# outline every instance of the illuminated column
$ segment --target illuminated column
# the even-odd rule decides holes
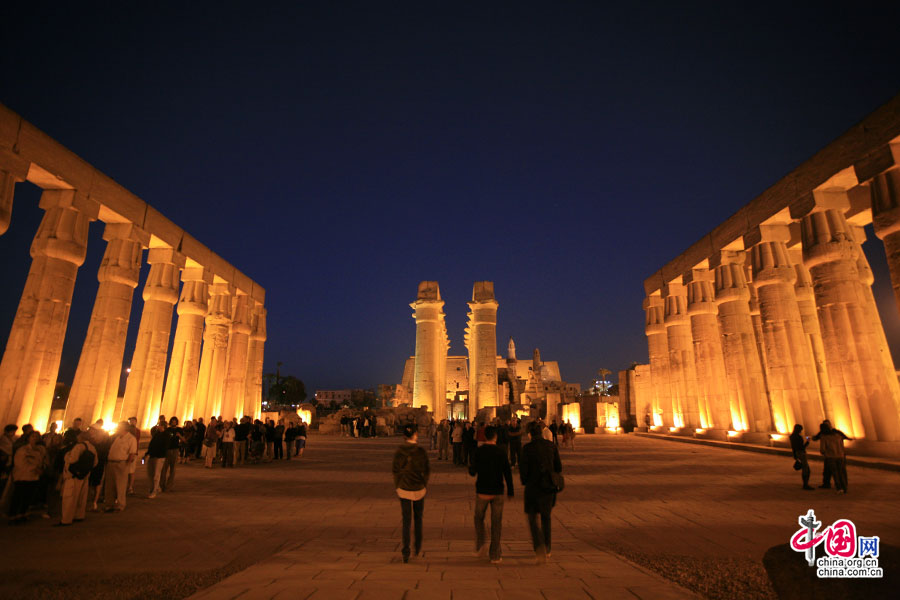
[[[795,292],[796,271],[791,263],[786,244],[791,238],[788,225],[763,225],[752,232],[755,244],[749,249],[753,272],[753,286],[758,294],[763,342],[768,369],[767,378],[775,430],[781,433],[790,433],[796,423],[803,424],[806,429],[813,430],[824,418],[811,346],[805,334]]]
[[[896,384],[896,373],[886,371],[884,362],[879,354],[879,336],[873,328],[877,316],[873,319],[858,266],[858,258],[861,251],[843,214],[849,204],[845,192],[826,190],[816,193],[803,204],[792,208],[792,212],[804,213],[801,224],[804,262],[811,274],[833,395],[834,425],[851,436],[881,441],[900,441],[900,424],[892,391],[891,378]]]
[[[13,205],[15,183],[25,181],[30,164],[10,152],[0,149],[0,235],[4,234],[9,227]]]
[[[697,395],[697,379],[690,319],[687,312],[687,295],[685,287],[680,281],[670,282],[663,289],[665,308],[664,318],[667,336],[674,423],[675,427],[701,427]]]
[[[409,306],[415,310],[413,317],[416,322],[416,355],[413,388],[413,407],[426,407],[433,412],[436,420],[446,418],[446,404],[445,400],[446,380],[441,378],[445,368],[447,340],[443,309],[444,303],[441,298],[438,281],[424,281],[419,284],[416,301]]]
[[[205,318],[205,328],[194,414],[208,421],[211,416],[221,416],[222,398],[227,361],[228,343],[232,312],[232,296],[235,289],[228,283],[216,283],[211,286],[208,312]]]
[[[884,147],[863,164],[855,165],[855,172],[860,182],[868,181],[871,193],[872,223],[876,234],[884,243],[889,268],[896,301],[900,309],[900,140]]]
[[[47,190],[41,195],[40,206],[45,212],[31,247],[32,262],[0,365],[0,411],[3,423],[30,424],[43,431],[47,424],[55,388],[77,271],[85,257],[89,224],[94,217],[75,205],[81,203],[74,190]]]
[[[140,427],[147,430],[156,423],[160,411],[169,341],[172,325],[173,310],[179,296],[179,273],[186,259],[171,248],[151,248],[148,252],[147,261],[150,267],[142,295],[144,302],[135,350],[131,361],[120,418],[125,419],[136,416]]]
[[[472,300],[468,305],[470,309],[466,345],[469,351],[470,361],[470,403],[476,409],[500,406],[497,369],[496,327],[498,303],[494,295],[493,282],[483,281],[474,283]]]
[[[261,302],[254,302],[254,307],[251,313],[252,323],[249,343],[247,372],[245,380],[245,395],[244,412],[257,419],[261,411],[263,365],[264,359],[264,346],[267,335],[266,328],[266,310]]]
[[[113,422],[123,364],[123,359],[134,291],[138,284],[143,248],[148,246],[150,235],[131,224],[111,223],[105,226],[103,237],[108,243],[98,273],[99,285],[86,338],[81,353],[66,408],[65,423],[70,424],[78,417],[86,423],[93,423],[100,417],[107,423]]]
[[[690,275],[691,280],[687,283],[687,311],[690,317],[698,387],[698,403],[700,408],[701,428],[731,429],[731,416],[725,367],[722,351],[722,339],[719,328],[712,273],[707,269],[694,269]]]
[[[645,332],[647,336],[650,367],[652,415],[652,426],[674,426],[673,418],[669,374],[669,363],[668,344],[664,319],[664,304],[657,292],[646,298],[644,302],[645,316]]]
[[[183,283],[177,309],[178,316],[172,352],[160,412],[168,417],[177,416],[182,421],[193,418],[194,407],[198,381],[204,321],[208,308],[209,287],[213,280],[213,276],[210,270],[197,266],[182,269],[181,278]]]
[[[223,397],[222,414],[226,419],[239,418],[244,415],[244,400],[245,386],[248,364],[248,357],[249,337],[251,333],[250,298],[239,290],[234,299],[227,360]]]
[[[771,430],[771,419],[753,323],[750,312],[750,291],[745,277],[744,264],[745,252],[722,251],[720,256],[715,257],[720,263],[715,268],[715,289],[725,368],[729,379],[734,386],[731,406],[732,424],[738,431],[766,432]]]

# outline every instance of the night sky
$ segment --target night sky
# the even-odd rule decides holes
[[[503,6],[480,2],[331,2],[296,2],[279,11],[267,3],[115,3],[5,3],[0,10],[0,101],[148,202],[268,290],[267,373],[279,361],[309,389],[364,387],[400,382],[404,360],[414,352],[415,330],[410,308],[419,280],[438,280],[444,300],[452,354],[464,354],[463,332],[473,281],[493,279],[499,304],[498,352],[513,335],[522,358],[538,345],[545,360],[559,360],[564,379],[586,384],[600,366],[616,371],[647,359],[642,306],[642,280],[900,90],[900,4],[811,5],[708,2],[621,3],[617,8],[571,2]],[[36,187],[20,184],[10,229],[0,240],[0,340],[5,340],[29,266],[28,248],[40,219]],[[86,262],[80,269],[59,379],[71,382],[97,288],[96,271],[104,249],[101,223],[94,223]],[[878,240],[865,245],[878,279],[875,294],[898,358],[900,323]],[[141,302],[137,295],[125,363],[133,350]]]

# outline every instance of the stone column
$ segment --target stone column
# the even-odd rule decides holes
[[[883,241],[885,249],[896,301],[900,309],[900,141],[886,146],[854,167],[860,183],[868,181],[871,192],[872,221],[875,233]]]
[[[655,294],[647,297],[644,302],[645,316],[645,331],[648,341],[651,384],[652,421],[650,426],[674,426],[673,419],[671,393],[671,386],[669,376],[669,361],[668,344],[664,319],[664,306],[661,296]]]
[[[413,317],[416,322],[416,354],[413,387],[413,407],[426,407],[434,413],[435,419],[446,418],[446,407],[445,396],[446,381],[440,379],[444,368],[441,363],[446,363],[446,354],[441,351],[446,345],[446,331],[443,308],[445,302],[441,299],[438,281],[424,281],[419,284],[416,301],[410,305],[415,311]]]
[[[244,403],[245,383],[248,365],[248,355],[249,339],[251,332],[251,323],[249,297],[239,290],[234,299],[233,308],[233,315],[230,332],[228,354],[223,396],[222,414],[226,419],[239,418],[244,415]]]
[[[173,347],[160,412],[168,417],[177,416],[182,421],[193,418],[199,371],[204,322],[208,309],[209,287],[214,278],[210,270],[196,266],[183,269],[180,277],[183,283],[177,309],[178,316]]]
[[[41,195],[40,206],[45,212],[31,247],[32,262],[0,365],[0,411],[3,423],[32,424],[41,431],[45,430],[50,414],[77,271],[85,257],[89,224],[97,214],[94,207],[76,197],[75,190],[47,190]]]
[[[8,229],[11,219],[15,184],[25,180],[30,164],[7,150],[0,149],[0,235],[4,234]]]
[[[715,266],[715,291],[726,373],[732,385],[736,384],[731,409],[733,428],[738,431],[767,432],[771,430],[770,414],[763,376],[749,304],[750,292],[745,276],[744,267],[745,252],[723,251],[719,256],[713,257],[719,264]]]
[[[114,419],[134,291],[138,284],[143,250],[149,243],[150,235],[131,224],[111,223],[105,226],[104,235],[107,245],[98,273],[99,286],[87,334],[81,353],[66,408],[65,422],[68,426],[78,417],[86,424],[93,423],[101,417],[108,424]]]
[[[858,258],[861,251],[843,214],[849,204],[845,193],[840,201],[836,201],[837,194],[832,193],[822,202],[815,196],[815,205],[797,207],[797,212],[806,212],[801,223],[804,262],[811,274],[833,395],[834,425],[852,437],[866,438],[873,441],[900,441],[900,426],[891,381],[896,384],[896,373],[886,371],[885,364],[879,354],[878,334],[872,329],[874,323],[858,267]]]
[[[232,314],[232,296],[235,290],[230,284],[216,283],[211,286],[210,293],[209,309],[205,319],[206,328],[204,335],[194,415],[203,418],[208,422],[211,416],[221,416],[222,397],[227,361],[228,340]]]
[[[251,313],[252,321],[248,353],[249,356],[245,381],[245,393],[244,412],[256,419],[261,411],[263,364],[264,360],[264,346],[267,335],[266,326],[266,320],[267,312],[262,303],[254,302],[254,307]]]
[[[680,281],[667,283],[663,290],[665,309],[664,318],[667,336],[674,426],[694,428],[701,427],[697,395],[697,380],[690,320],[687,311],[687,294],[685,286]]]
[[[762,225],[745,238],[745,244],[752,245],[750,252],[753,274],[753,285],[758,295],[763,343],[768,370],[767,377],[774,428],[781,433],[790,433],[796,423],[803,424],[807,430],[814,430],[824,417],[815,365],[809,342],[804,331],[795,291],[796,272],[790,260],[786,243],[791,240],[788,225]]]
[[[135,349],[130,366],[131,370],[127,380],[120,418],[125,419],[136,416],[141,429],[148,429],[155,424],[159,416],[174,306],[179,298],[179,273],[185,262],[184,257],[171,248],[150,248],[147,259],[150,269],[144,287],[142,296],[144,303]]]
[[[712,273],[707,269],[694,269],[690,275],[691,280],[687,283],[687,311],[690,319],[698,385],[698,403],[700,407],[701,427],[715,429],[726,430],[731,428],[731,416],[725,367],[722,351],[722,341],[718,322]]]
[[[493,282],[483,281],[474,283],[472,300],[468,305],[470,310],[467,332],[467,346],[470,357],[470,404],[477,410],[487,407],[496,407],[500,405],[497,368],[496,328],[498,303],[494,295]]]

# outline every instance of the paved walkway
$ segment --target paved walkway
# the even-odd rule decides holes
[[[705,567],[725,558],[757,565],[766,549],[786,542],[796,528],[797,517],[811,507],[826,525],[841,517],[854,520],[861,535],[877,535],[896,546],[900,540],[900,474],[861,467],[849,467],[850,493],[842,497],[829,490],[802,491],[789,458],[628,436],[579,436],[577,450],[561,453],[568,484],[554,512],[554,556],[546,566],[533,566],[519,490],[504,512],[504,562],[496,567],[472,557],[474,481],[449,463],[433,461],[434,473],[425,510],[425,555],[405,565],[399,561],[399,511],[389,476],[391,454],[398,440],[363,440],[313,435],[306,458],[296,461],[211,471],[194,464],[179,468],[175,489],[156,498],[132,497],[124,514],[90,514],[84,523],[57,529],[41,518],[20,527],[0,526],[0,597],[23,597],[23,592],[45,582],[100,581],[102,591],[126,576],[176,573],[186,581],[216,583],[195,595],[202,598],[416,597],[527,598],[658,598],[691,597],[684,589],[622,559],[614,551],[653,566],[682,556],[693,561],[705,579]],[[85,597],[84,587],[74,586],[51,597]],[[813,463],[813,479],[817,484],[821,467]],[[140,478],[137,490],[146,492],[146,479]],[[218,582],[223,571],[232,576]]]

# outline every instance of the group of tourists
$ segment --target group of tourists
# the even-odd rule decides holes
[[[508,423],[475,426],[475,443],[466,459],[469,474],[476,477],[475,487],[476,499],[474,515],[476,556],[489,559],[494,564],[501,563],[501,540],[504,499],[515,497],[511,465],[512,452],[509,439],[523,437],[520,422],[514,417]],[[562,488],[562,466],[557,445],[552,440],[552,435],[540,420],[527,425],[528,441],[514,456],[518,459],[520,480],[524,488],[524,510],[527,515],[536,561],[541,564],[551,555],[551,513],[556,501],[556,495]],[[406,424],[401,430],[406,441],[395,451],[392,467],[395,489],[401,505],[402,535],[402,561],[407,563],[411,556],[419,556],[422,550],[424,501],[431,470],[427,451],[418,444],[418,427],[414,424]],[[484,522],[489,506],[491,513],[491,540],[487,545]],[[438,430],[445,433],[450,424],[447,420],[440,422]],[[501,432],[504,428],[507,434],[506,447],[501,442]],[[517,436],[510,436],[509,431],[518,432]],[[411,549],[411,528],[413,532],[413,544]],[[461,423],[453,423],[454,430]]]
[[[820,452],[824,459],[823,482],[818,488],[830,489],[832,478],[838,494],[847,494],[848,486],[844,441],[853,439],[834,427],[828,419],[820,424],[819,432],[812,437],[812,441],[818,441],[820,445]],[[809,484],[810,470],[806,451],[811,441],[810,437],[801,435],[804,427],[800,424],[796,424],[789,438],[795,463],[794,468],[802,473],[803,490],[814,490]]]
[[[344,436],[358,438],[373,438],[377,437],[377,416],[364,414],[356,417],[348,415],[342,415],[340,418],[341,434]]]
[[[52,423],[48,432],[42,435],[30,425],[23,425],[21,435],[16,436],[18,426],[6,425],[0,442],[0,513],[7,513],[10,525],[23,524],[31,513],[38,512],[45,518],[59,516],[58,527],[84,520],[87,511],[122,512],[127,504],[127,496],[135,493],[134,484],[138,461],[146,465],[149,483],[148,498],[155,498],[159,493],[172,490],[175,481],[176,465],[202,459],[208,469],[220,463],[222,467],[302,457],[306,444],[308,425],[301,419],[299,423],[252,420],[249,416],[235,421],[212,417],[207,425],[202,418],[180,424],[177,417],[160,416],[157,424],[150,431],[150,440],[142,456],[138,458],[141,433],[135,416],[118,424],[112,434],[108,433],[101,419],[83,430],[83,420],[78,417],[64,434],[58,434],[56,423]]]

